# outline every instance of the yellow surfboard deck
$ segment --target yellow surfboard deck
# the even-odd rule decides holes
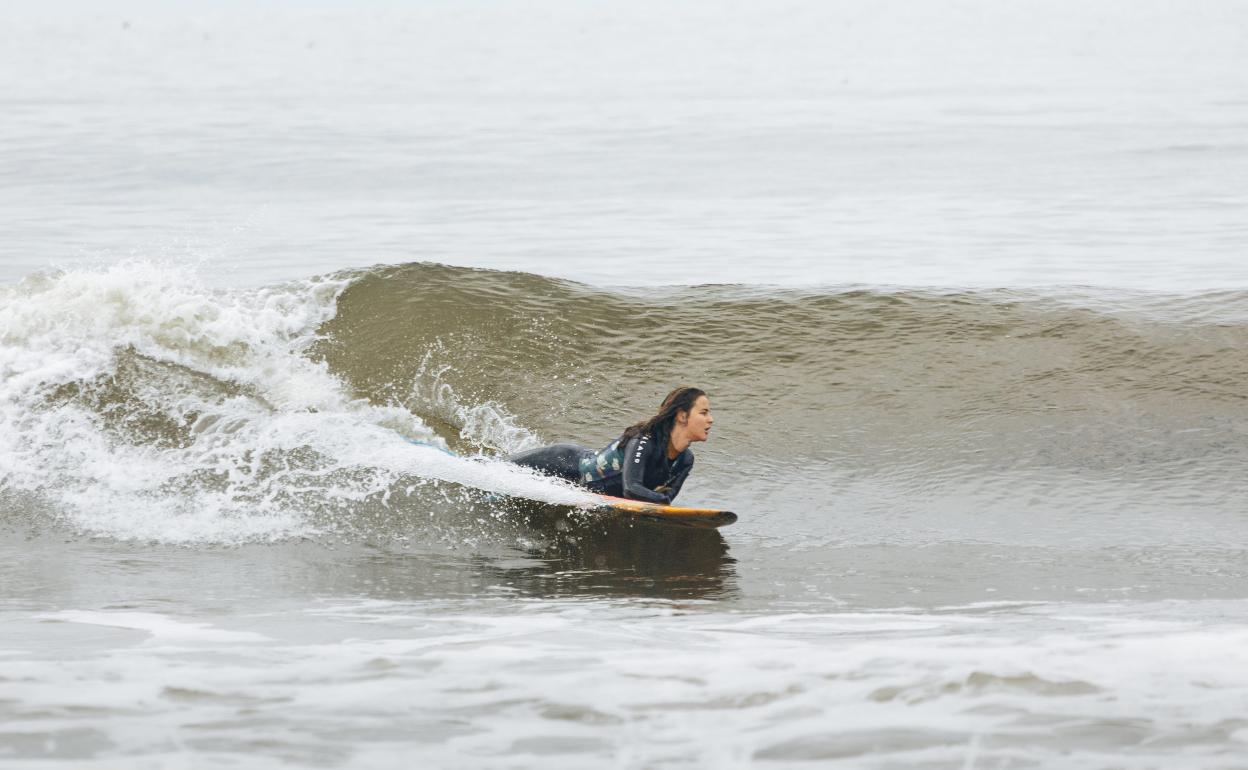
[[[598,495],[601,501],[600,505],[594,506],[594,510],[617,513],[629,516],[657,520],[686,526],[715,528],[728,525],[737,521],[737,515],[730,511],[718,509],[684,507],[664,505],[604,495]]]

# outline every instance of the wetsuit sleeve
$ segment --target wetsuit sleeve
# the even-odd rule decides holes
[[[669,485],[667,494],[670,501],[674,501],[680,491],[683,484],[690,472],[693,464],[693,459],[691,455],[684,466],[677,474]]]
[[[622,487],[622,497],[629,499],[636,499],[661,504],[668,504],[671,498],[667,495],[656,492],[646,487],[644,483],[645,471],[649,461],[650,454],[655,451],[654,444],[647,436],[635,436],[625,444],[623,454]]]

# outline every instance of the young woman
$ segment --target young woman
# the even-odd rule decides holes
[[[561,443],[516,454],[508,458],[511,462],[571,481],[599,493],[668,505],[676,497],[693,464],[694,456],[688,447],[694,441],[706,441],[713,422],[708,398],[704,391],[693,387],[677,387],[664,399],[656,415],[627,428],[617,440],[597,451],[576,444]]]

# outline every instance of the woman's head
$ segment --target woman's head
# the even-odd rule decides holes
[[[652,417],[627,428],[621,437],[621,444],[640,434],[649,434],[656,439],[668,436],[671,432],[674,425],[689,425],[692,418],[697,437],[692,440],[705,440],[706,434],[712,421],[709,413],[709,399],[704,391],[698,388],[689,386],[682,386],[674,389],[663,400],[657,413]]]

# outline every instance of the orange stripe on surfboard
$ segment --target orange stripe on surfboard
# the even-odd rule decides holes
[[[684,523],[695,523],[712,526],[723,526],[737,521],[736,513],[720,509],[685,507],[664,505],[604,495],[596,495],[603,502],[594,508]]]

